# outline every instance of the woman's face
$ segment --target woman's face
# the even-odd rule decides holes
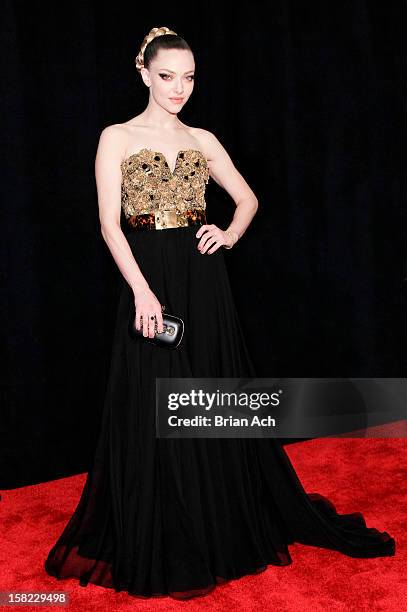
[[[149,69],[142,69],[144,82],[150,85],[150,92],[155,102],[167,110],[172,113],[178,113],[189,98],[192,92],[194,85],[194,73],[195,67],[193,55],[190,50],[178,49],[160,49],[156,57],[151,61]]]

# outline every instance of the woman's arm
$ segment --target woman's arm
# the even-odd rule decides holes
[[[143,329],[144,335],[154,336],[154,329],[148,333],[149,315],[155,314],[158,326],[158,331],[162,332],[163,326],[161,305],[149,286],[134,257],[127,240],[121,229],[120,223],[121,205],[121,170],[120,165],[124,151],[124,137],[123,128],[113,125],[105,128],[100,136],[95,162],[95,173],[98,197],[99,215],[102,235],[119,269],[134,293],[136,310],[136,327],[140,329],[140,317],[143,316]]]
[[[199,129],[199,138],[202,143],[209,162],[210,175],[222,188],[226,190],[235,202],[236,208],[232,221],[225,231],[213,226],[213,230],[205,231],[212,226],[204,226],[197,232],[197,237],[202,237],[198,247],[204,253],[208,246],[216,247],[208,249],[208,253],[213,253],[220,245],[230,249],[244,233],[251,222],[258,209],[258,200],[253,191],[243,177],[238,171],[226,150],[213,133],[207,130]]]

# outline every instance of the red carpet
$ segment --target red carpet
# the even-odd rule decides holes
[[[307,492],[319,492],[331,498],[340,513],[362,511],[368,525],[387,531],[396,539],[396,556],[387,558],[353,559],[340,553],[297,544],[289,546],[293,563],[287,567],[270,566],[261,574],[244,577],[218,586],[208,595],[186,601],[177,601],[167,597],[144,600],[93,585],[82,587],[73,579],[57,581],[46,574],[42,566],[48,552],[76,506],[86,474],[4,492],[1,501],[0,591],[68,591],[70,596],[69,606],[57,608],[72,611],[181,610],[253,610],[333,612],[407,610],[406,541],[407,440],[403,438],[326,438],[291,444],[285,448]],[[56,609],[55,606],[23,606],[20,610]]]

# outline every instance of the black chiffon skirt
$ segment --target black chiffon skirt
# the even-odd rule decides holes
[[[377,557],[395,555],[395,541],[389,534],[367,526],[361,513],[338,514],[332,502],[320,494],[305,492],[287,455],[277,438],[229,438],[173,439],[155,438],[155,377],[256,377],[235,309],[222,248],[210,255],[198,253],[197,226],[156,231],[134,231],[126,236],[132,251],[151,288],[167,312],[181,316],[185,322],[185,333],[180,347],[172,351],[129,338],[127,327],[134,300],[131,289],[122,277],[107,390],[96,450],[78,506],[45,560],[45,572],[59,579],[76,577],[82,586],[92,583],[141,597],[169,595],[181,599],[205,594],[224,581],[263,571],[270,565],[282,566],[292,563],[288,545],[295,542],[335,550],[352,557]]]

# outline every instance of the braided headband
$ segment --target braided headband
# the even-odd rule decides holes
[[[144,39],[139,52],[135,59],[136,67],[139,72],[144,66],[144,52],[147,45],[155,38],[162,35],[168,34],[172,34],[177,35],[177,33],[173,31],[166,27],[161,27],[157,28],[152,28],[149,33]]]

